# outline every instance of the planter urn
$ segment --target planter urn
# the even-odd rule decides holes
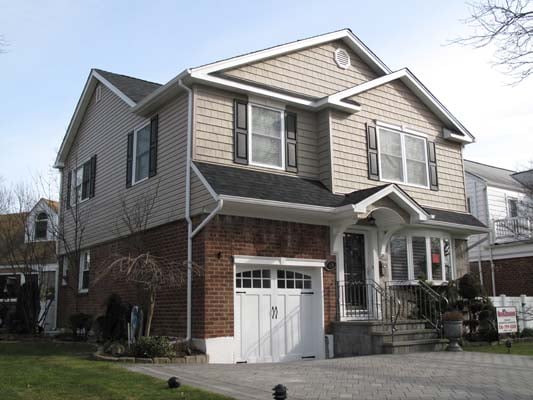
[[[444,335],[450,342],[445,351],[450,351],[457,352],[462,351],[462,349],[458,342],[462,335],[462,328],[463,324],[462,320],[444,320],[443,325]]]

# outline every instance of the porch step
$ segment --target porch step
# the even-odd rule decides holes
[[[398,341],[395,339],[394,343],[388,342],[383,343],[382,347],[383,353],[388,354],[404,354],[416,352],[424,352],[441,351],[445,349],[448,343],[448,340],[435,338],[435,339],[406,340]]]
[[[437,339],[438,337],[437,333],[432,329],[405,329],[403,330],[399,330],[394,333],[394,341],[409,341],[416,340],[433,339]],[[375,331],[370,333],[373,336],[381,337],[384,343],[392,341],[392,335],[390,331]]]
[[[396,332],[406,330],[423,330],[427,328],[426,321],[422,320],[400,320],[395,323]],[[373,326],[373,332],[390,332],[392,323],[388,322],[383,323],[379,322]]]

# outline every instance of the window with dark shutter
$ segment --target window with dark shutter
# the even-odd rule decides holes
[[[158,148],[157,150],[158,144],[158,114],[151,119],[150,130],[150,144],[149,167],[149,177],[154,177],[157,173],[157,156]]]
[[[428,150],[428,161],[429,171],[430,189],[435,191],[439,190],[438,182],[438,178],[437,165],[436,157],[435,142],[427,142]]]
[[[287,112],[285,119],[286,141],[286,171],[297,172],[297,114],[295,113]]]
[[[69,209],[70,209],[71,205],[71,193],[72,175],[72,171],[70,170],[67,175],[67,179],[66,198],[66,208]]]
[[[372,180],[379,180],[379,172],[378,151],[377,138],[376,127],[369,124],[366,125],[367,137],[367,144],[368,166],[368,178]]]
[[[248,129],[247,106],[247,102],[240,100],[235,100],[234,103],[234,162],[241,164],[248,164]]]
[[[91,180],[91,160],[90,160],[86,162],[85,162],[82,167],[83,172],[82,185],[81,191],[82,191],[81,197],[81,201],[89,197],[89,191]]]
[[[89,186],[88,197],[91,198],[95,196],[95,190],[96,170],[96,155],[95,155],[91,158],[90,163],[90,179]]]
[[[127,136],[127,157],[126,178],[126,187],[131,187],[132,182],[133,164],[133,142],[134,134],[132,130]]]

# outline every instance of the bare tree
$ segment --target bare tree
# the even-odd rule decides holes
[[[471,35],[453,40],[452,43],[468,45],[478,49],[492,44],[496,46],[494,65],[503,67],[505,72],[513,78],[513,84],[519,83],[533,74],[533,0],[482,0],[481,1],[469,4],[471,16],[464,21],[475,30]]]
[[[7,46],[7,42],[5,40],[3,35],[0,35],[0,54],[3,53],[4,53],[8,50],[6,50]]]
[[[152,192],[141,195],[131,202],[124,198],[121,199],[121,213],[120,220],[117,226],[117,235],[124,236],[123,228],[126,229],[127,240],[124,247],[112,255],[108,263],[97,275],[94,284],[105,278],[112,277],[129,282],[139,287],[146,296],[144,300],[146,304],[146,323],[144,331],[146,336],[150,336],[152,323],[158,295],[163,288],[178,288],[185,285],[187,277],[186,261],[182,262],[165,256],[161,256],[152,251],[154,242],[150,238],[149,227],[158,190],[157,188]],[[199,266],[195,265],[192,271],[197,275],[201,274],[202,270]]]

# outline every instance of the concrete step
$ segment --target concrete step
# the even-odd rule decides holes
[[[434,339],[438,339],[438,335],[436,331],[432,329],[420,329],[410,330],[407,329],[403,330],[399,330],[394,333],[394,341],[409,341],[413,340]],[[371,332],[372,336],[382,337],[383,342],[392,342],[392,333],[389,331],[377,331],[375,332]]]
[[[404,354],[416,352],[424,352],[441,351],[445,349],[449,341],[445,339],[431,339],[413,340],[397,341],[395,336],[395,343],[383,343],[382,348],[384,354]]]
[[[425,320],[398,320],[395,325],[396,331],[407,330],[422,330],[427,328]],[[377,332],[383,331],[386,332],[390,332],[392,323],[389,322],[374,324],[372,331]]]

